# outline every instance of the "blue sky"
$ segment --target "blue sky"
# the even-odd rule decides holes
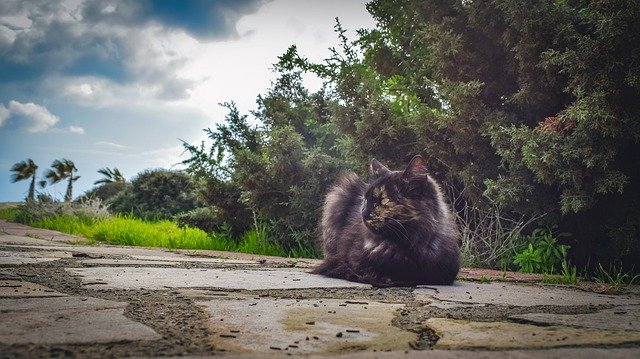
[[[201,130],[223,119],[226,112],[218,103],[234,100],[243,114],[254,108],[256,96],[265,91],[276,77],[269,68],[289,46],[296,43],[301,53],[318,62],[329,55],[328,48],[338,45],[333,29],[337,16],[353,39],[358,28],[373,27],[373,21],[365,9],[363,0],[278,0],[268,1],[246,0],[101,0],[19,1],[3,0],[0,4],[0,201],[18,201],[25,197],[29,182],[10,183],[10,168],[14,163],[30,158],[35,161],[41,174],[57,159],[67,158],[74,161],[81,177],[76,183],[74,197],[89,189],[100,176],[96,171],[104,167],[117,167],[129,179],[144,169],[172,167],[181,160],[181,139],[195,144],[206,137]],[[63,183],[41,190],[61,199],[65,189]],[[316,79],[308,78],[309,87],[319,86]]]

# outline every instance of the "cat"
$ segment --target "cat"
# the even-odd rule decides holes
[[[324,260],[312,273],[383,287],[388,286],[413,286],[423,284],[451,284],[455,279],[460,268],[459,234],[453,221],[451,210],[444,200],[439,186],[427,172],[425,159],[418,155],[413,158],[404,171],[391,171],[375,159],[370,162],[371,183],[367,184],[354,173],[350,172],[343,175],[326,196],[321,223],[322,241]]]

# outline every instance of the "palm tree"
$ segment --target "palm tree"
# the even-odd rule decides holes
[[[27,201],[34,201],[35,197],[35,191],[36,171],[38,167],[33,161],[32,159],[26,159],[28,160],[16,163],[11,167],[11,171],[14,172],[11,177],[13,183],[27,179],[31,178],[31,181],[27,198]]]
[[[121,172],[116,168],[111,169],[106,167],[98,170],[97,172],[105,176],[105,177],[94,182],[94,185],[112,183],[125,183],[125,179]]]
[[[72,175],[77,171],[77,169],[72,161],[65,159],[60,160],[55,160],[51,166],[54,169],[50,169],[45,173],[45,178],[47,178],[52,185],[63,180],[68,179],[67,190],[64,199],[66,201],[72,201],[72,189],[73,183],[81,177]]]

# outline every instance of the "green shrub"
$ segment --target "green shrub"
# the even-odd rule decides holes
[[[18,205],[14,216],[14,220],[19,223],[30,225],[39,221],[53,218],[59,216],[66,216],[83,220],[102,219],[110,217],[110,214],[106,207],[101,201],[97,200],[89,200],[81,202],[38,202],[28,201]]]
[[[213,233],[221,230],[223,225],[220,215],[216,209],[209,207],[201,207],[187,212],[176,215],[175,219],[179,227],[183,227],[190,226],[188,227],[198,228],[208,233]]]
[[[114,212],[122,214],[132,214],[140,218],[159,219],[168,219],[180,213],[187,212],[196,208],[201,204],[198,198],[198,184],[189,174],[161,169],[144,171],[136,176],[127,187],[110,201],[110,209]]]
[[[526,247],[516,253],[513,257],[513,264],[517,265],[520,271],[528,273],[543,273],[552,274],[557,271],[562,270],[561,266],[566,266],[567,254],[569,246],[557,243],[557,238],[566,236],[569,234],[562,233],[557,235],[553,235],[552,231],[542,228],[536,228],[530,235],[526,237]]]
[[[124,182],[108,182],[101,185],[95,187],[90,190],[86,191],[83,195],[79,197],[76,201],[85,201],[91,199],[99,199],[107,204],[109,200],[114,198],[128,187],[129,184]]]
[[[17,206],[0,206],[0,219],[3,219],[9,221],[15,221],[15,217],[18,212],[19,211]]]

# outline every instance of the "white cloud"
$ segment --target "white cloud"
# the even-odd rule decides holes
[[[22,103],[13,100],[9,102],[8,109],[3,106],[0,110],[0,125],[11,118],[21,127],[25,128],[30,132],[34,133],[47,131],[53,128],[59,120],[59,117],[51,114],[47,108],[33,103]]]
[[[68,128],[68,129],[71,133],[80,134],[84,134],[85,132],[84,128],[78,126],[70,125]]]
[[[127,146],[113,142],[103,141],[99,141],[95,143],[95,145],[103,147],[105,147],[117,149],[124,149],[129,147]]]
[[[0,126],[1,128],[3,124],[10,116],[10,111],[4,105],[0,103]]]

